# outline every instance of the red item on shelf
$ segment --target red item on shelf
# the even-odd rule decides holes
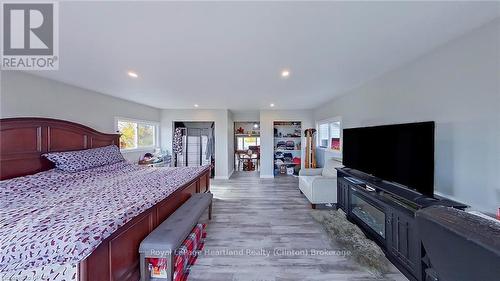
[[[184,241],[181,246],[178,250],[176,254],[175,267],[175,271],[179,278],[174,278],[174,281],[181,280],[187,280],[189,273],[189,269],[195,262],[197,258],[199,251],[203,250],[204,243],[204,239],[206,236],[206,224],[197,224],[193,229],[191,233]]]
[[[300,164],[301,162],[301,158],[296,157],[294,158],[293,158],[292,162],[295,164]]]
[[[187,280],[187,276],[186,273],[185,275],[183,270],[176,270],[173,275],[173,281],[182,281]]]
[[[189,269],[195,262],[199,253],[204,247],[204,240],[206,237],[206,224],[197,224],[193,229],[188,237],[184,241],[179,249],[176,251],[175,256],[174,264],[173,281],[184,281],[188,279]],[[167,260],[164,258],[148,258],[147,260],[152,277],[161,279],[168,278],[167,273]]]
[[[156,278],[166,278],[168,277],[167,272],[167,260],[164,258],[149,258],[148,260],[151,272],[151,277]]]
[[[497,217],[498,220],[500,220],[500,208],[498,208]]]

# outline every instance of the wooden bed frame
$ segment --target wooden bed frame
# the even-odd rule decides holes
[[[0,119],[0,180],[32,174],[50,169],[54,167],[51,162],[40,156],[45,153],[56,151],[68,151],[95,148],[119,143],[120,134],[104,134],[85,126],[68,121],[45,118],[10,118]],[[201,192],[208,192],[210,183],[210,170],[181,187],[171,195],[136,217],[116,231],[106,239],[83,261],[78,266],[79,281],[107,280],[136,281],[140,279],[138,250],[140,242],[158,225],[170,215],[194,193]]]

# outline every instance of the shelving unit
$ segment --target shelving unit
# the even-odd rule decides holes
[[[298,175],[301,165],[302,130],[300,121],[275,121],[274,124],[274,167],[274,175]]]

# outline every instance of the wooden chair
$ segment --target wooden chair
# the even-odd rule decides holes
[[[247,160],[244,157],[245,154],[246,156],[246,152],[244,151],[237,151],[235,152],[237,164],[237,171],[244,170],[242,169],[244,162]]]
[[[260,162],[260,146],[249,146],[249,149],[252,150],[253,155],[251,155],[255,157],[252,157],[252,161],[255,161],[255,169],[256,171],[259,170]]]
[[[250,157],[253,164],[254,162],[254,170],[257,171],[259,170],[260,160],[260,152],[256,151],[258,152],[252,152],[251,156]]]

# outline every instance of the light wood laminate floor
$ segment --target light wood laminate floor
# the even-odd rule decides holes
[[[228,280],[256,281],[305,280],[395,280],[408,280],[394,268],[394,272],[381,278],[377,278],[342,254],[343,248],[337,244],[331,243],[322,227],[310,217],[310,206],[298,189],[298,180],[294,177],[280,177],[273,179],[260,179],[256,173],[248,172],[237,172],[228,180],[214,180],[211,187],[214,197],[213,218],[207,229],[208,235],[204,250],[191,270],[189,277],[190,281],[203,280],[219,281]],[[313,250],[326,250],[329,255],[313,255]],[[287,250],[292,252],[284,252],[283,248]]]

